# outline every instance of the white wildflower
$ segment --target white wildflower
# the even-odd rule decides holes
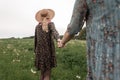
[[[7,52],[3,51],[4,54]]]
[[[76,78],[80,79],[81,77],[77,75]]]
[[[15,62],[14,58],[12,62]]]
[[[17,50],[15,49],[12,51],[17,52]]]
[[[56,52],[56,54],[59,54],[59,52]]]
[[[36,70],[35,72],[31,67],[31,72],[34,74],[36,74]]]
[[[20,60],[16,60],[14,58],[12,62],[20,62]]]
[[[28,49],[26,49],[25,52],[28,52]]]
[[[18,56],[21,54],[17,53],[15,54]]]
[[[15,60],[18,62],[20,62],[20,60]]]
[[[11,44],[8,44],[7,47],[9,49],[12,47]]]

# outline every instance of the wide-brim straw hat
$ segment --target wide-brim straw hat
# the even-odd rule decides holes
[[[50,19],[53,19],[54,15],[55,17],[55,12],[51,9],[44,9],[40,10],[36,13],[35,18],[38,22],[41,22],[42,20],[42,16],[40,15],[44,13],[47,12],[47,16],[46,17]]]

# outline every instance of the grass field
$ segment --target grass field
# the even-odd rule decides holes
[[[34,44],[33,39],[0,39],[0,80],[39,80],[39,77],[40,73],[38,70],[36,73],[32,70],[35,68],[34,65],[34,54],[33,50]],[[85,80],[86,74],[86,43],[85,41],[73,40],[69,42],[65,48],[60,49],[56,47],[57,63],[57,67],[53,69],[52,70],[52,75],[51,80]]]

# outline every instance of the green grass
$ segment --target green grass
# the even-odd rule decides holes
[[[31,69],[34,69],[34,54],[33,50],[34,46],[33,42],[34,43],[33,39],[0,39],[0,80],[39,80],[39,75],[40,75],[38,70],[36,74],[31,72]],[[56,47],[57,65],[57,67],[52,69],[52,75],[51,80],[85,80],[86,74],[86,42],[84,41],[75,40],[71,40],[64,48],[58,48]]]

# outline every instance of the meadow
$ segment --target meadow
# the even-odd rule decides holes
[[[0,39],[0,80],[39,80],[40,71],[35,71],[34,62],[34,40],[32,39]],[[86,72],[86,42],[81,40],[72,40],[63,48],[57,48],[57,45],[56,47],[57,65],[57,67],[52,69],[51,80],[85,80],[87,70]]]

